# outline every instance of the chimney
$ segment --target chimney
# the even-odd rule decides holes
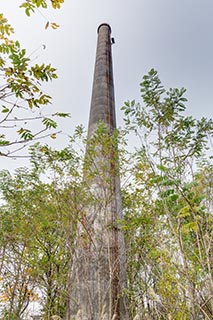
[[[111,28],[107,23],[103,23],[98,28],[98,36],[96,58],[92,94],[88,131],[88,138],[87,149],[85,159],[86,165],[84,179],[84,185],[87,189],[86,193],[91,194],[92,202],[85,207],[82,216],[83,223],[79,224],[77,232],[73,262],[70,272],[69,287],[69,302],[67,316],[66,320],[74,319],[89,320],[129,320],[127,304],[125,294],[123,290],[126,286],[126,256],[123,232],[120,229],[117,222],[122,216],[122,212],[119,175],[117,153],[117,146],[113,144],[111,139],[116,126],[114,92],[112,60],[111,48],[112,44],[111,37]],[[105,129],[96,141],[96,129],[99,130],[99,125],[104,125]]]
[[[112,56],[111,49],[112,45],[111,40],[111,27],[107,23],[103,23],[97,28],[98,36],[96,57],[93,84],[91,104],[89,121],[88,132],[88,136],[90,137],[99,123],[102,122],[106,125],[109,131],[112,132],[116,127],[115,109],[114,92],[113,73]]]

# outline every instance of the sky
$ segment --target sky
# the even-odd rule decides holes
[[[113,61],[117,120],[118,126],[122,125],[122,113],[120,109],[124,101],[134,99],[140,102],[139,84],[144,76],[151,68],[155,68],[159,73],[161,79],[166,88],[173,87],[185,87],[187,91],[187,113],[197,118],[205,117],[212,117],[213,85],[213,40],[212,36],[213,26],[213,0],[65,0],[61,10],[51,10],[38,12],[29,19],[18,6],[23,2],[16,0],[0,0],[0,10],[14,27],[16,32],[15,36],[25,48],[35,63],[45,62],[50,63],[57,68],[59,79],[44,87],[53,96],[53,103],[52,110],[71,113],[71,118],[60,124],[64,133],[56,142],[57,147],[65,146],[67,142],[66,136],[72,133],[76,125],[83,124],[86,128],[88,122],[97,39],[97,28],[101,23],[106,22],[110,24],[112,29],[112,34],[116,42],[113,46]],[[0,158],[0,168],[14,167],[23,163],[17,160],[6,161]],[[54,31],[50,28],[44,30],[47,20],[58,23],[61,27]]]

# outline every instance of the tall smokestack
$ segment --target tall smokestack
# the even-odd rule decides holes
[[[108,24],[104,23],[98,27],[98,36],[96,58],[93,85],[90,115],[88,130],[89,138],[97,126],[98,123],[101,122],[105,123],[110,132],[116,128],[115,109],[114,93],[113,72],[112,60],[111,45],[111,28]]]
[[[119,229],[118,220],[122,218],[119,174],[117,152],[117,147],[113,140],[113,133],[116,127],[114,92],[112,60],[111,48],[112,44],[111,37],[111,28],[108,24],[104,23],[98,27],[98,37],[96,57],[91,104],[88,131],[88,138],[87,149],[85,159],[85,165],[84,186],[87,186],[88,190],[87,194],[90,194],[92,201],[85,207],[80,220],[75,247],[76,247],[70,275],[70,285],[68,313],[67,320],[75,319],[88,320],[129,320],[125,294],[123,290],[126,286],[126,265],[125,248],[123,232]],[[100,126],[105,129],[98,132]]]

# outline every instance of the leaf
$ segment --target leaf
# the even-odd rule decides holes
[[[2,106],[3,110],[0,112],[4,113],[8,113],[10,111],[6,106]]]
[[[49,25],[49,21],[48,21],[45,26],[45,29],[48,29]]]
[[[176,201],[179,197],[179,195],[177,194],[172,194],[170,197],[170,198],[172,201]]]
[[[160,192],[160,196],[163,198],[165,198],[174,194],[174,189],[169,189],[165,191],[161,193]]]
[[[190,222],[181,226],[181,231],[185,234],[187,234],[192,231],[196,233],[198,231],[198,227],[197,222],[191,221],[193,222]]]
[[[57,137],[55,133],[54,133],[49,136],[53,139],[57,139],[55,138]]]
[[[157,164],[157,168],[161,171],[164,172],[168,172],[169,170],[169,169],[161,164],[159,164],[158,166]]]
[[[57,123],[53,120],[49,118],[44,118],[42,121],[42,122],[46,127],[48,129],[52,128],[56,128],[57,127]]]
[[[56,116],[64,118],[66,117],[70,117],[70,113],[64,113],[58,112],[52,115],[55,116]]]
[[[54,29],[58,29],[56,28],[61,27],[59,25],[53,22],[52,24],[51,22],[51,27]]]
[[[180,218],[182,218],[190,216],[190,208],[188,205],[184,207],[179,211],[178,216]]]
[[[5,146],[9,144],[11,142],[7,140],[0,140],[0,144],[1,146]]]
[[[20,136],[22,139],[27,140],[32,140],[34,136],[33,136],[32,132],[28,129],[27,129],[22,128],[17,131],[17,132]]]
[[[48,147],[46,146],[42,146],[40,149],[41,152],[46,153],[48,152]]]

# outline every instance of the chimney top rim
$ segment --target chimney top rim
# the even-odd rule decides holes
[[[100,24],[97,30],[97,33],[99,33],[101,27],[103,26],[107,26],[109,29],[110,34],[111,32],[111,28],[109,24],[107,23],[104,23]]]

